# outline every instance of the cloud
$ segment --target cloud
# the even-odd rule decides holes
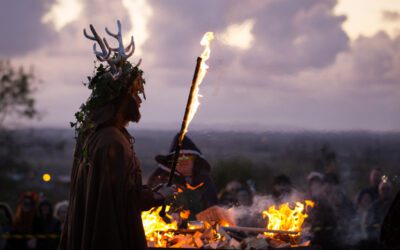
[[[384,10],[382,13],[382,18],[384,21],[393,22],[398,21],[400,18],[400,13],[396,11],[394,11]]]
[[[146,42],[149,39],[150,35],[147,29],[148,22],[154,13],[152,8],[150,4],[149,4],[147,0],[122,0],[122,3],[126,9],[128,15],[130,20],[131,28],[127,33],[129,38],[132,34],[140,34],[137,36],[135,36],[135,44],[136,48],[135,53],[142,56],[142,47]]]
[[[251,46],[254,40],[254,35],[252,34],[252,30],[254,26],[255,22],[254,19],[248,19],[240,23],[235,23],[228,26],[225,31],[221,34],[220,34],[218,39],[224,44],[242,49],[249,49]]]
[[[2,6],[0,9],[0,32],[2,35],[0,41],[0,56],[5,57],[11,57],[17,55],[22,55],[38,48],[49,42],[53,41],[56,36],[51,29],[42,24],[41,18],[46,9],[48,2],[47,0],[43,1],[33,1],[15,0],[13,1],[6,1],[2,2]]]
[[[81,15],[83,8],[83,3],[79,0],[56,0],[46,13],[42,17],[42,23],[49,23],[53,25],[56,31],[60,31],[64,27],[70,23],[76,20]]]
[[[115,30],[116,19],[122,20],[123,34],[129,35],[133,32],[138,47],[142,51],[131,58],[132,63],[143,57],[142,68],[145,72],[147,101],[142,106],[143,115],[142,126],[149,124],[178,124],[182,118],[197,57],[204,48],[198,44],[205,31],[214,31],[217,37],[228,34],[232,27],[241,27],[239,34],[244,39],[230,47],[219,40],[213,41],[211,47],[210,68],[201,87],[201,105],[192,125],[201,124],[227,124],[232,128],[239,124],[258,124],[262,127],[272,126],[277,127],[283,126],[316,129],[360,129],[393,130],[399,128],[400,92],[399,84],[400,58],[399,37],[383,32],[355,38],[349,36],[343,25],[349,16],[335,14],[336,0],[297,0],[241,1],[237,0],[205,1],[164,1],[160,0],[133,2],[127,0],[114,2],[86,0],[80,16],[56,32],[51,24],[44,25],[40,19],[52,5],[37,7],[34,15],[25,9],[27,18],[20,21],[26,26],[38,30],[37,34],[46,34],[35,39],[35,33],[29,33],[27,40],[38,39],[37,44],[24,50],[12,47],[13,60],[17,64],[35,65],[38,73],[45,83],[38,95],[38,104],[48,112],[41,125],[67,126],[77,108],[88,97],[88,91],[81,84],[93,70],[92,42],[83,37],[82,30],[93,23],[100,35],[108,38],[113,47],[117,42],[105,34],[104,27]],[[19,32],[13,39],[24,39],[24,32]],[[0,27],[5,32],[12,28]],[[7,48],[0,43],[0,50]],[[141,22],[135,21],[139,15]]]
[[[356,40],[360,36],[368,36],[370,37],[381,31],[385,31],[393,38],[400,34],[400,31],[396,22],[389,22],[382,17],[382,13],[388,10],[391,12],[400,12],[400,1],[387,1],[365,0],[338,0],[336,7],[335,5],[334,13],[340,15],[346,15],[347,19],[343,24],[343,28],[352,40]]]

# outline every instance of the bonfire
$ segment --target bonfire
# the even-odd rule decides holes
[[[214,206],[196,215],[197,221],[190,221],[182,224],[188,217],[190,211],[182,211],[178,213],[169,213],[169,207],[166,208],[167,216],[163,218],[159,215],[160,207],[142,213],[142,218],[148,246],[154,248],[204,248],[215,249],[219,248],[240,249],[248,248],[259,249],[264,249],[269,246],[280,247],[306,246],[310,243],[303,237],[305,230],[303,226],[305,220],[308,216],[308,212],[314,205],[313,201],[306,200],[302,202],[286,203],[276,206],[272,206],[263,211],[260,211],[260,215],[264,218],[267,226],[265,228],[245,227],[237,226],[234,219],[230,215],[229,211],[218,206]]]

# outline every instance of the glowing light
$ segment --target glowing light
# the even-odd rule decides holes
[[[347,18],[342,27],[350,38],[354,40],[361,36],[372,36],[380,31],[384,31],[393,37],[399,35],[400,33],[398,22],[388,22],[383,15],[389,11],[393,13],[400,12],[400,1],[380,0],[339,0],[335,8],[334,13],[337,15],[346,15]]]
[[[42,180],[45,182],[50,182],[51,180],[51,175],[47,173],[46,173],[42,175]]]
[[[252,33],[253,28],[255,23],[254,19],[248,19],[241,23],[229,25],[224,32],[217,37],[221,42],[227,45],[241,49],[249,49],[252,45],[254,41],[254,36]]]
[[[150,35],[147,27],[149,20],[153,15],[153,10],[147,0],[122,0],[122,5],[126,8],[130,22],[131,26],[131,30],[125,34],[127,34],[125,38],[127,40],[129,40],[131,35],[134,35],[135,43],[136,51],[135,49],[135,54],[142,54],[142,47],[148,39]]]
[[[80,15],[83,9],[83,5],[80,0],[57,0],[50,8],[48,12],[43,15],[41,21],[44,23],[51,23],[58,32],[60,30],[70,23],[76,20]]]

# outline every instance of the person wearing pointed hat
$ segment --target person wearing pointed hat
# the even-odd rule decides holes
[[[141,250],[148,249],[141,217],[141,211],[164,204],[165,200],[174,195],[174,190],[170,187],[163,187],[156,192],[142,184],[141,168],[134,149],[134,139],[129,133],[126,128],[129,122],[139,122],[140,118],[141,94],[145,99],[143,73],[138,64],[134,66],[126,59],[133,54],[134,46],[132,37],[130,46],[126,47],[122,45],[121,25],[118,20],[118,34],[113,34],[106,29],[107,33],[119,41],[119,49],[114,49],[109,47],[106,40],[100,38],[91,24],[92,37],[84,31],[86,37],[97,42],[103,52],[97,52],[95,43],[94,48],[97,59],[108,62],[106,66],[102,64],[97,68],[94,76],[89,78],[88,86],[92,93],[86,102],[75,115],[77,121],[71,124],[76,130],[77,138],[71,175],[70,194],[68,211],[59,246],[59,250]]]
[[[211,167],[201,151],[189,137],[185,135],[182,144],[173,182],[184,191],[178,194],[172,206],[178,210],[190,210],[190,215],[189,219],[195,219],[196,214],[212,206],[217,204],[218,200],[216,187],[210,175]],[[158,168],[151,175],[148,180],[148,185],[152,187],[156,187],[160,184],[167,183],[171,169],[172,160],[176,150],[178,135],[176,135],[173,140],[170,147],[169,154],[165,155],[157,155],[155,159],[158,164]]]

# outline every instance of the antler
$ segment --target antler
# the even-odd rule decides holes
[[[106,39],[105,38],[101,39],[92,25],[90,25],[90,29],[93,35],[93,36],[88,35],[85,28],[83,31],[84,36],[90,40],[96,41],[99,45],[101,49],[101,52],[97,51],[96,47],[96,43],[94,43],[93,48],[94,53],[99,61],[107,61],[110,66],[111,70],[111,77],[115,80],[120,76],[122,72],[122,68],[117,67],[121,62],[125,61],[133,54],[135,50],[135,46],[133,36],[131,36],[131,41],[129,45],[125,48],[124,47],[122,39],[121,24],[119,20],[117,20],[118,31],[117,35],[109,31],[108,28],[105,28],[107,34],[117,39],[119,44],[118,48],[114,48],[110,47]],[[111,56],[111,52],[114,52],[114,56]]]
[[[129,45],[125,48],[123,44],[122,37],[121,28],[121,24],[119,20],[117,20],[118,33],[116,34],[113,33],[108,30],[108,28],[105,28],[106,33],[118,40],[119,45],[118,48],[111,48],[108,44],[105,39],[104,39],[106,47],[111,51],[117,52],[116,53],[117,57],[113,59],[117,64],[121,61],[127,60],[134,52],[135,50],[135,46],[133,36],[131,36],[131,41]]]
[[[97,41],[102,51],[102,52],[97,51],[96,47],[96,43],[93,44],[93,51],[99,61],[107,61],[110,66],[112,74],[111,74],[114,79],[118,78],[117,77],[117,69],[115,63],[111,60],[110,56],[112,51],[111,50],[107,50],[106,46],[103,44],[107,44],[106,40],[103,37],[103,41],[97,33],[94,27],[90,23],[90,29],[93,35],[93,36],[88,35],[85,28],[83,31],[84,35],[84,36],[90,40]]]

